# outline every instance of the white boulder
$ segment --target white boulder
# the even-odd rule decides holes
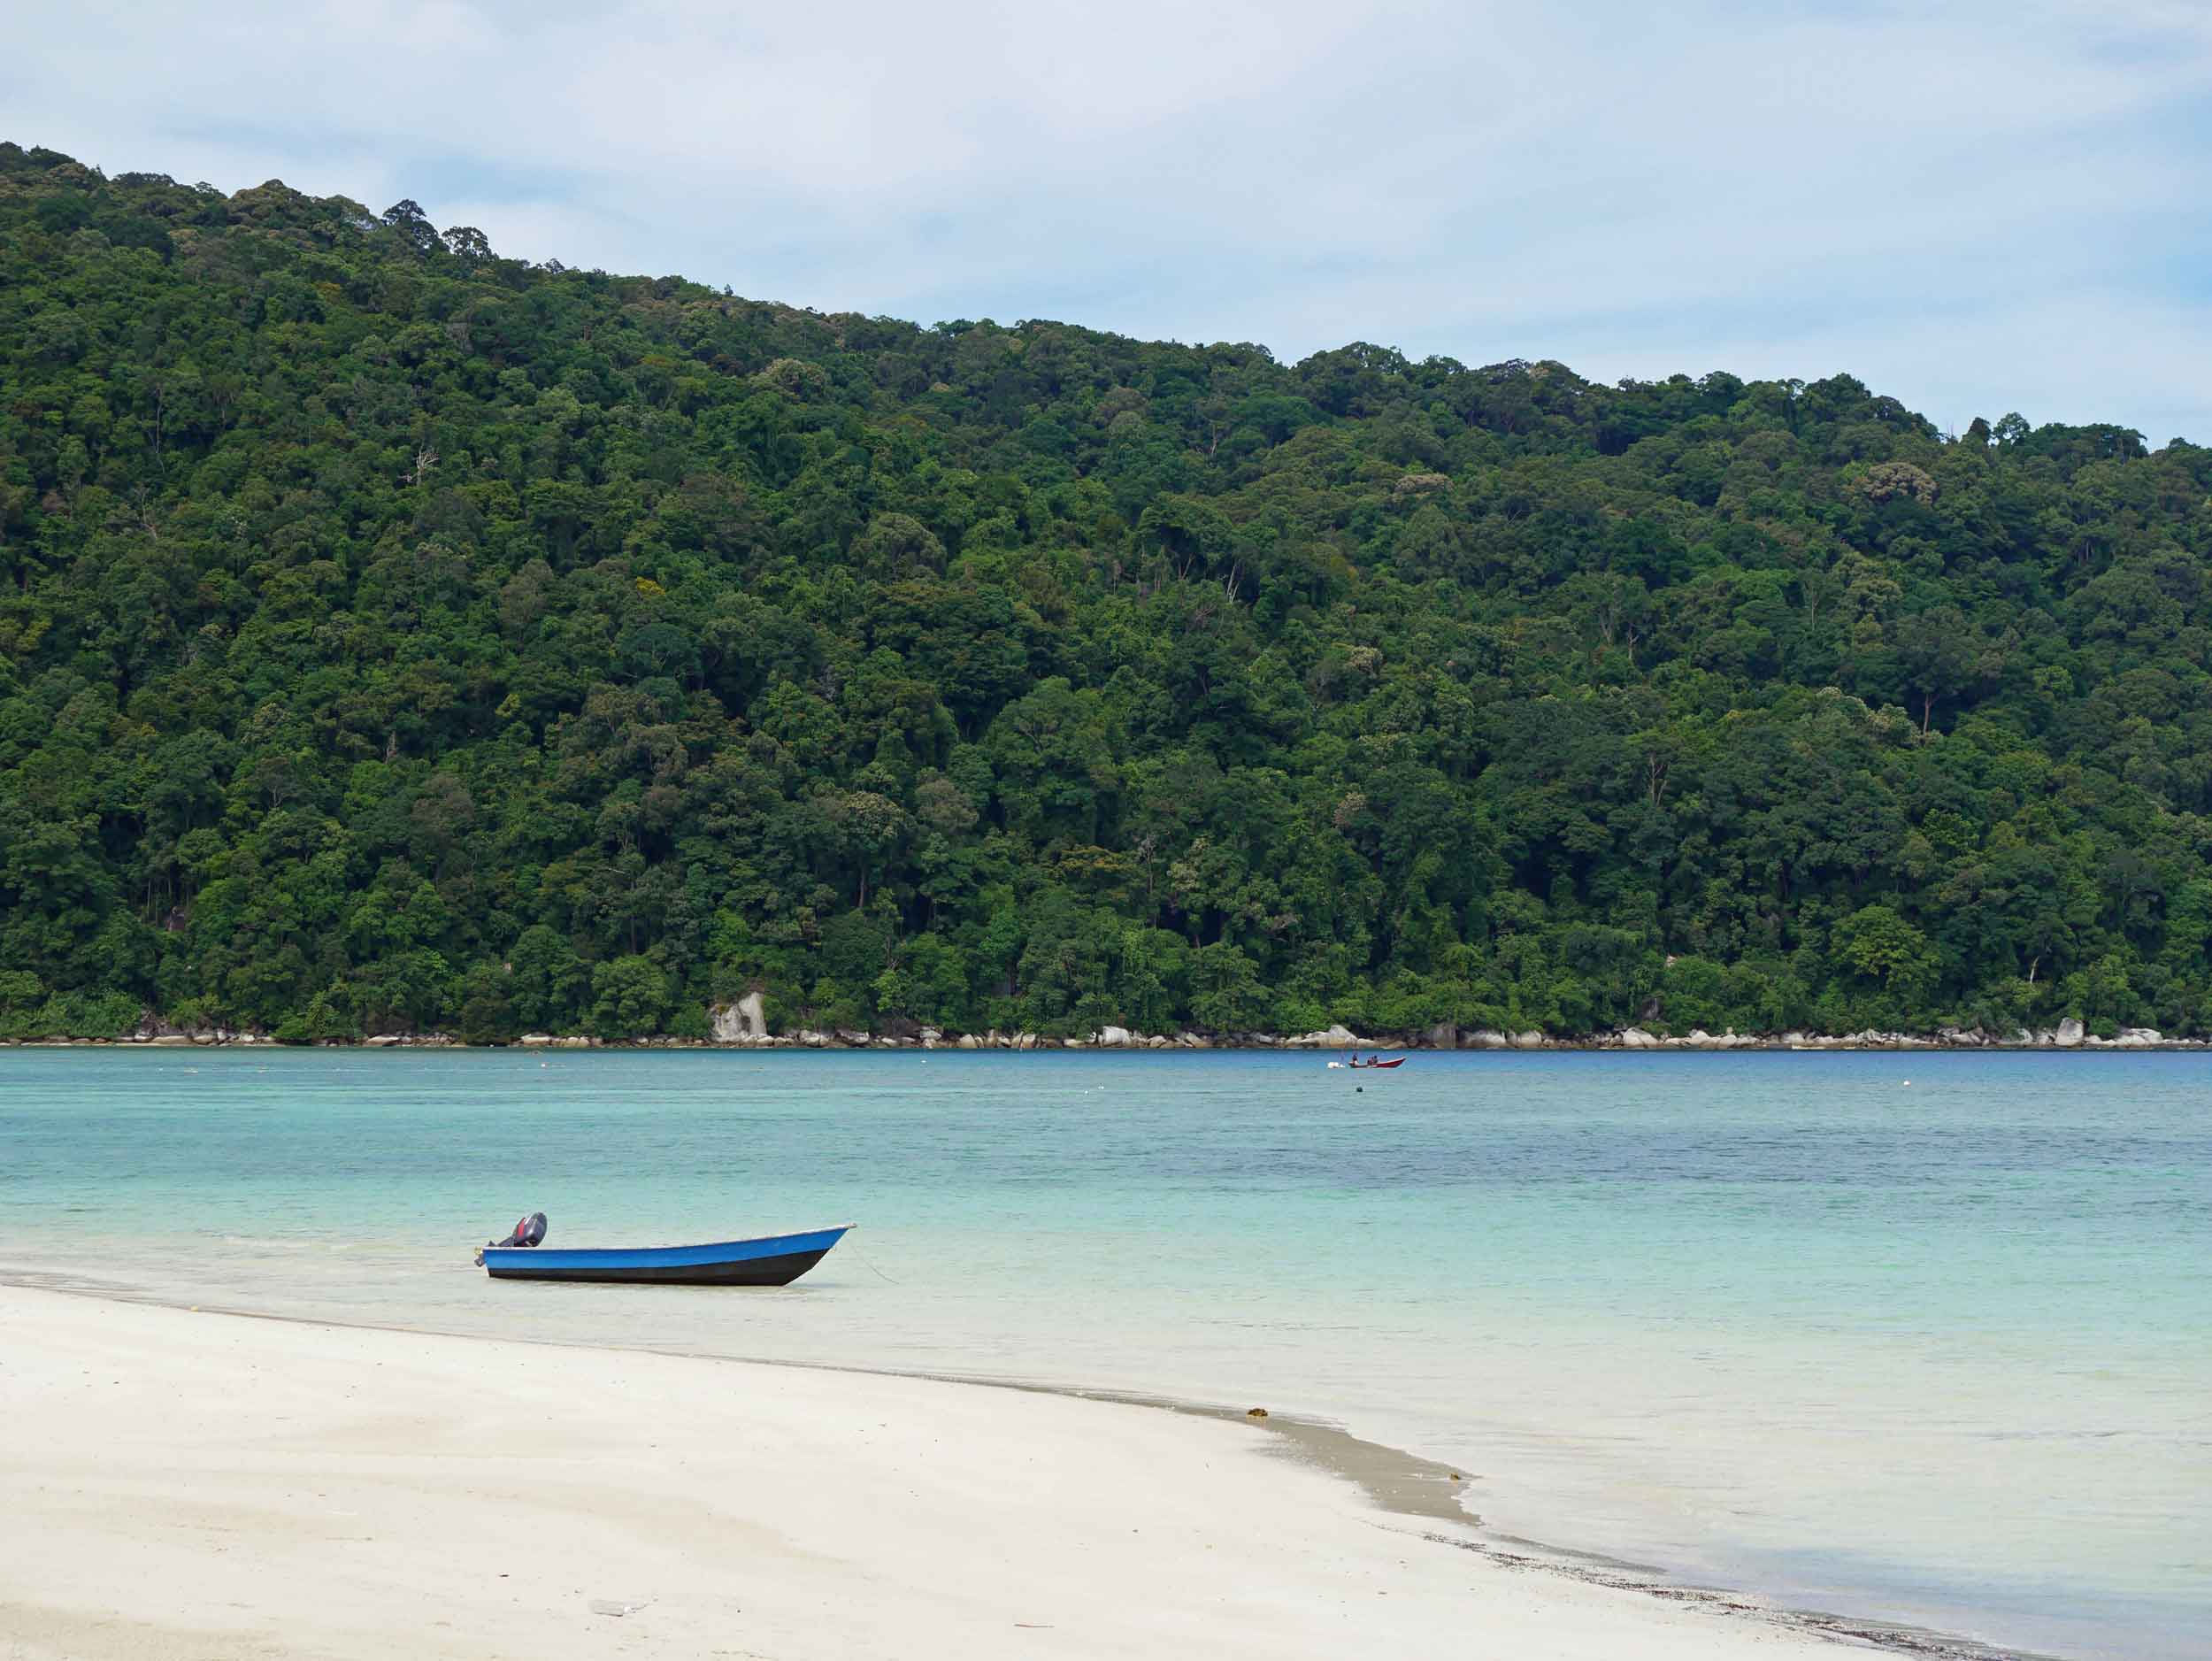
[[[767,1038],[764,995],[757,990],[733,1003],[709,1006],[710,1036],[716,1043],[733,1044],[757,1042]]]

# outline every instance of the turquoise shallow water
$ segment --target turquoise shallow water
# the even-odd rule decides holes
[[[221,1050],[0,1052],[0,1273],[65,1274],[154,1296],[288,1313],[1116,1388],[1316,1413],[1476,1473],[1471,1502],[1493,1527],[1855,1615],[1886,1617],[2070,1657],[2177,1659],[2212,1654],[2212,1065],[2185,1056],[1422,1055],[1391,1077],[1358,1079],[1305,1055],[298,1052]],[[820,1269],[780,1293],[490,1285],[469,1254],[525,1209],[548,1210],[558,1243],[639,1243],[860,1223]]]

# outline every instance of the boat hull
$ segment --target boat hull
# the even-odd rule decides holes
[[[801,1234],[681,1247],[560,1250],[543,1248],[487,1248],[482,1254],[486,1271],[493,1279],[617,1284],[772,1287],[787,1285],[816,1265],[847,1230],[841,1227]]]

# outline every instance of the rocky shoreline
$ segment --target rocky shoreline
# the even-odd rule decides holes
[[[1289,1036],[1263,1033],[1148,1034],[1110,1025],[1082,1036],[1051,1036],[1026,1031],[953,1034],[928,1026],[895,1033],[803,1028],[776,1034],[768,1031],[758,996],[710,1009],[709,1038],[642,1035],[626,1039],[544,1033],[525,1034],[508,1044],[472,1044],[444,1033],[373,1034],[359,1040],[320,1040],[311,1045],[285,1045],[264,1033],[214,1028],[185,1031],[150,1019],[139,1031],[122,1037],[89,1039],[57,1034],[40,1039],[0,1041],[4,1047],[258,1046],[398,1049],[449,1048],[588,1049],[1036,1050],[1325,1050],[1636,1051],[2067,1050],[2193,1051],[2212,1049],[2212,1040],[2171,1037],[2147,1027],[2121,1028],[2114,1036],[2097,1035],[2070,1018],[2053,1028],[2002,1033],[1947,1027],[1929,1034],[1872,1030],[1834,1035],[1795,1031],[1777,1034],[1658,1034],[1639,1027],[1573,1037],[1440,1025],[1415,1034],[1363,1035],[1342,1026]]]

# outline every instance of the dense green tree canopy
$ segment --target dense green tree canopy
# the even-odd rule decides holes
[[[2109,427],[1978,422],[1958,440],[1853,380],[1592,384],[1549,362],[1471,367],[1359,343],[1285,366],[1257,346],[1145,344],[1046,320],[916,325],[743,300],[674,278],[624,278],[499,258],[480,232],[266,185],[233,196],[0,144],[0,1032],[117,1031],[147,1009],[306,1039],[403,1029],[698,1033],[708,1001],[764,987],[775,1022],[864,1027],[1411,1030],[1437,1021],[1586,1032],[1630,1021],[1750,1028],[2142,1022],[2178,1033],[2212,1028],[2211,451]]]

